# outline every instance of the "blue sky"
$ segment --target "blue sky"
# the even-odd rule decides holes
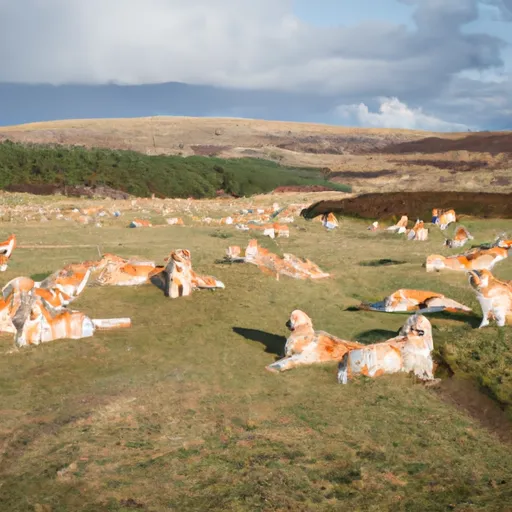
[[[258,0],[87,0],[15,0],[1,0],[0,30],[5,42],[0,47],[0,125],[75,117],[127,117],[145,115],[184,115],[249,117],[330,123],[343,125],[409,128],[448,131],[512,129],[512,0]]]

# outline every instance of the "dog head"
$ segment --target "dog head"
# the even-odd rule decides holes
[[[445,265],[444,263],[445,257],[441,255],[434,254],[427,257],[426,264],[426,270],[427,272],[438,271],[442,269]]]
[[[400,335],[407,336],[407,335],[424,336],[431,336],[432,332],[432,328],[430,322],[424,315],[416,314],[415,315],[411,315],[403,326],[400,331]]]
[[[476,290],[480,290],[487,287],[489,284],[490,278],[492,278],[492,275],[490,271],[484,269],[482,270],[472,270],[467,273],[470,285]]]
[[[300,310],[294,310],[291,314],[289,319],[286,323],[286,327],[292,332],[300,327],[304,327],[304,326],[312,328],[312,321],[307,314]]]

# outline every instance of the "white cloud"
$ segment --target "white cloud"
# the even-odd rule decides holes
[[[0,30],[3,40],[0,50],[0,82],[97,84],[112,82],[126,84],[160,83],[172,81],[250,89],[266,89],[374,97],[380,95],[406,97],[411,94],[431,96],[456,73],[469,69],[483,69],[500,65],[501,42],[494,37],[462,33],[461,28],[477,16],[476,4],[484,0],[403,0],[414,5],[418,31],[409,30],[403,25],[375,22],[321,29],[298,19],[293,13],[293,0],[0,0]]]
[[[398,128],[424,130],[438,132],[468,131],[468,126],[457,123],[451,123],[431,115],[425,114],[421,108],[410,108],[404,103],[395,97],[390,98],[381,98],[379,112],[370,112],[368,106],[363,103],[350,105],[339,105],[336,110],[344,122],[350,123],[365,127]]]

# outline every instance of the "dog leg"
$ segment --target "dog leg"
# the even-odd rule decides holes
[[[285,357],[271,364],[266,367],[267,370],[273,372],[280,372],[292,369],[300,365],[304,365],[313,363],[318,361],[314,360],[306,354],[302,353],[300,354],[296,354],[289,357]]]
[[[346,353],[343,357],[341,362],[339,363],[338,367],[338,371],[337,375],[338,383],[343,384],[347,384],[348,382],[348,353]]]
[[[481,328],[485,327],[489,325],[489,317],[491,313],[491,309],[490,304],[486,304],[488,303],[482,301],[481,304],[483,318],[479,328]]]
[[[498,327],[504,327],[506,323],[506,312],[504,309],[500,308],[501,309],[496,309],[494,312],[494,316]]]

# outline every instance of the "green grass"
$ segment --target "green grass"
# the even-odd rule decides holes
[[[303,309],[312,317],[315,327],[349,339],[358,339],[367,343],[393,336],[406,319],[406,315],[346,310],[362,301],[378,300],[401,287],[433,289],[475,308],[475,317],[431,316],[436,354],[445,358],[458,375],[477,380],[496,400],[512,405],[512,328],[476,330],[481,312],[463,273],[427,274],[421,266],[427,253],[453,253],[442,247],[443,235],[434,229],[428,242],[407,242],[403,237],[365,231],[367,222],[343,219],[338,230],[327,233],[319,223],[300,220],[290,228],[290,239],[260,239],[267,248],[309,257],[334,277],[320,282],[303,282],[283,277],[277,282],[250,265],[216,265],[228,245],[245,245],[249,236],[234,229],[194,226],[136,230],[125,228],[126,218],[99,228],[54,223],[15,226],[19,244],[91,244],[91,248],[17,249],[2,282],[19,275],[40,275],[70,262],[96,258],[98,244],[102,251],[127,256],[135,254],[161,262],[171,249],[190,248],[195,271],[218,277],[226,283],[226,290],[194,292],[193,296],[170,301],[156,287],[124,288],[88,288],[73,307],[95,318],[130,316],[134,327],[81,340],[61,340],[7,355],[13,343],[10,334],[0,337],[0,509],[11,512],[40,510],[63,511],[195,510],[244,511],[384,511],[506,510],[512,501],[512,447],[483,425],[483,410],[473,416],[446,399],[435,389],[425,388],[406,375],[359,379],[344,387],[336,383],[336,364],[317,365],[274,376],[263,369],[281,353],[287,332],[284,324],[293,308]],[[512,229],[512,221],[466,222],[476,242],[494,239],[494,233]],[[501,262],[494,271],[498,277],[512,279],[512,262]],[[363,266],[359,263],[389,259],[406,263],[386,266]],[[2,237],[10,232],[12,225],[1,228]]]
[[[249,196],[270,191],[280,186],[303,185],[325,185],[336,191],[351,192],[350,186],[330,182],[323,179],[321,169],[286,167],[267,160],[247,158],[237,159],[223,159],[210,157],[150,156],[132,151],[39,145],[25,145],[8,141],[0,143],[0,189],[50,194],[65,187],[94,186],[106,186],[140,197],[148,197],[154,194],[158,197],[190,197],[201,198],[214,197],[219,189],[237,196]]]

